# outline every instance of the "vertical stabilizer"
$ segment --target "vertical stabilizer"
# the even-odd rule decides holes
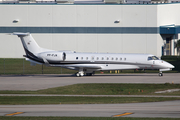
[[[13,35],[18,35],[16,36],[20,37],[22,43],[26,53],[27,55],[27,52],[31,53],[36,54],[40,52],[42,52],[41,49],[34,39],[31,35],[30,33],[20,33],[14,32]]]
[[[34,61],[40,63],[44,63],[44,59],[43,61],[42,57],[39,56],[40,53],[45,52],[54,51],[52,50],[46,49],[39,47],[39,46],[31,35],[30,33],[21,33],[15,32],[11,35],[18,35],[16,36],[20,37],[22,43],[26,54],[26,56],[23,56],[31,60],[32,61]]]

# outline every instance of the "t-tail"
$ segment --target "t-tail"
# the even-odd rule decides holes
[[[38,54],[43,52],[52,51],[52,50],[45,49],[40,47],[36,42],[30,33],[22,33],[14,32],[13,35],[18,35],[16,36],[20,37],[22,43],[25,51],[26,55],[23,56],[27,58],[28,58],[37,62],[44,63],[44,60],[39,58],[38,55]]]

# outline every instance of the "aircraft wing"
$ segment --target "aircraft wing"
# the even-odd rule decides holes
[[[45,58],[43,59],[46,66],[58,67],[62,67],[72,69],[80,69],[78,68],[87,69],[102,69],[101,65],[97,64],[67,64],[69,65],[63,64],[64,65],[56,64],[49,64],[47,60]],[[26,60],[31,62],[33,64],[43,64],[38,62],[37,62],[28,58],[26,58]]]
[[[92,64],[94,65],[88,64],[71,64],[67,65],[51,65],[49,66],[59,67],[57,66],[62,67],[73,69],[74,68],[75,69],[79,68],[88,69],[99,69],[103,68],[99,65]]]

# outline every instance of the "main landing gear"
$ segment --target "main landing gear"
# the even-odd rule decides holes
[[[88,76],[92,76],[94,74],[92,73],[88,73],[84,74],[84,72],[77,72],[75,75],[78,77],[84,76],[84,75]]]
[[[94,73],[94,71],[88,71],[83,69],[79,69],[79,73],[78,71],[75,75],[78,77],[84,76],[84,75],[88,76],[92,76]],[[85,72],[84,73],[84,71],[85,71]],[[87,74],[87,72],[88,72],[88,73]]]
[[[76,76],[79,77],[84,76],[84,72],[82,71],[78,72],[77,71]]]

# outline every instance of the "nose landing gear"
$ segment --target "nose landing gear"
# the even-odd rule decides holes
[[[160,77],[164,76],[163,75],[162,71],[160,71],[159,74]]]

